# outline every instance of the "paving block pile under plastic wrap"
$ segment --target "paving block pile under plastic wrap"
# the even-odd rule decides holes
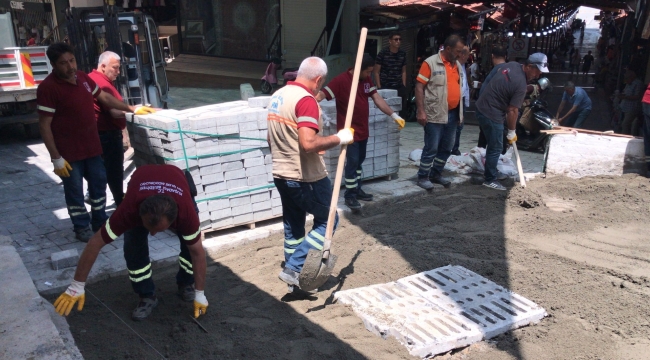
[[[257,222],[281,216],[282,208],[279,194],[273,184],[271,156],[267,141],[267,107],[270,97],[252,97],[245,101],[237,101],[204,106],[180,111],[174,110],[163,110],[151,115],[134,116],[134,122],[128,124],[131,143],[135,150],[134,159],[136,166],[147,164],[170,164],[190,171],[197,187],[198,194],[196,198],[202,230],[220,229]],[[368,144],[368,155],[363,165],[365,178],[382,176],[397,173],[399,165],[399,133],[392,119],[379,111],[371,101],[370,110],[370,138]],[[323,135],[336,134],[336,112],[334,102],[322,101],[324,124]],[[338,147],[326,152],[324,159],[331,179],[333,178],[340,151]],[[379,90],[394,110],[399,110],[401,103],[394,90]]]

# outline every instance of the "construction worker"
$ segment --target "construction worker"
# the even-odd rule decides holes
[[[124,234],[124,254],[133,290],[140,296],[140,302],[131,315],[134,321],[142,320],[149,316],[160,300],[156,298],[148,247],[148,234],[154,235],[171,227],[175,229],[180,241],[179,270],[176,277],[178,288],[178,295],[185,301],[194,302],[194,318],[207,312],[208,302],[204,294],[206,271],[206,262],[204,250],[201,243],[201,233],[197,207],[190,192],[190,187],[183,172],[174,165],[146,165],[136,169],[132,176],[123,202],[100,229],[89,241],[81,256],[71,286],[53,303],[59,314],[67,316],[76,302],[78,302],[77,310],[81,312],[85,299],[84,285],[88,275],[102,247]]]
[[[354,109],[353,110],[351,127],[355,129],[354,143],[347,147],[346,162],[344,171],[345,185],[345,204],[353,211],[360,211],[361,205],[357,200],[372,201],[373,195],[365,193],[361,187],[362,164],[366,156],[366,150],[369,134],[369,104],[368,97],[372,98],[376,106],[384,113],[391,116],[398,125],[400,130],[404,127],[405,122],[396,111],[395,113],[378,93],[371,81],[370,76],[374,70],[375,60],[368,55],[364,55],[361,66]],[[332,79],[324,89],[317,94],[317,101],[336,99],[337,119],[337,129],[343,129],[345,122],[354,70],[351,68]]]
[[[295,81],[291,81],[273,95],[268,107],[268,138],[273,161],[273,178],[282,202],[285,239],[284,245],[285,267],[279,274],[279,279],[292,286],[299,286],[299,276],[309,249],[323,250],[323,246],[332,195],[332,185],[328,177],[324,162],[319,153],[337,146],[353,143],[353,129],[342,129],[335,135],[325,137],[318,135],[322,128],[322,121],[318,104],[314,97],[323,85],[327,74],[327,67],[324,61],[317,57],[311,57],[304,60],[301,64]],[[313,227],[309,233],[305,235],[305,225],[307,213],[313,214]],[[337,228],[338,214],[333,227]]]
[[[118,207],[124,197],[123,184],[123,165],[124,161],[123,138],[122,132],[126,126],[126,119],[123,111],[104,107],[99,101],[95,99],[94,108],[102,151],[108,186],[113,195],[116,207]],[[88,75],[99,87],[104,92],[108,93],[120,101],[124,100],[113,84],[120,72],[120,55],[110,51],[105,51],[99,57],[97,69],[95,69]]]
[[[102,91],[90,77],[81,71],[77,71],[76,62],[72,47],[63,43],[57,43],[49,46],[46,53],[54,71],[50,73],[37,88],[37,104],[40,132],[44,143],[50,154],[54,167],[54,172],[62,179],[68,213],[73,224],[76,238],[83,242],[87,242],[106,220],[105,206],[106,198],[106,172],[101,158],[102,150],[95,121],[94,98],[107,108],[139,113],[151,111],[147,108],[136,108],[125,104],[109,94]],[[84,202],[83,185],[83,178],[87,179],[92,217],[88,215]]]
[[[532,53],[524,64],[513,61],[504,64],[499,67],[492,78],[484,82],[481,94],[476,104],[476,115],[481,129],[485,135],[487,142],[484,176],[485,180],[483,185],[489,188],[502,191],[507,190],[498,180],[497,166],[503,146],[503,141],[504,126],[508,129],[506,140],[510,145],[517,141],[516,128],[519,112],[527,92],[527,82],[538,79],[541,73],[548,73],[547,55],[541,53]]]
[[[460,70],[461,64],[457,61],[462,54],[465,44],[461,37],[457,35],[451,35],[444,41],[444,49],[426,59],[420,68],[415,87],[416,102],[418,111],[416,117],[419,124],[424,127],[424,145],[419,167],[417,185],[426,190],[432,190],[435,182],[448,188],[451,184],[450,180],[443,178],[441,174],[453,148],[458,125],[463,122],[462,93],[462,84],[465,80],[464,73]]]

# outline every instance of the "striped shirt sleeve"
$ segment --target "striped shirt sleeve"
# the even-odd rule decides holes
[[[421,83],[426,85],[429,81],[431,74],[431,70],[428,64],[429,63],[423,62],[418,74],[417,79],[417,81]]]
[[[308,127],[314,129],[318,132],[319,130],[318,120],[320,113],[318,105],[316,101],[313,97],[307,96],[298,101],[296,105],[295,112],[297,119],[297,128]]]
[[[37,89],[37,110],[40,115],[49,116],[53,116],[56,111],[56,100],[55,93],[49,90],[46,83],[44,87],[42,83]]]

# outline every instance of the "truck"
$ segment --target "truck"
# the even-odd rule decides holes
[[[159,108],[167,108],[169,87],[165,68],[166,64],[160,43],[156,24],[151,16],[138,12],[122,12],[115,6],[106,5],[99,7],[73,7],[66,9],[66,15],[68,36],[67,40],[74,48],[78,69],[90,73],[97,65],[99,56],[103,51],[110,50],[121,56],[121,72],[114,84],[126,102],[132,105],[144,104]],[[38,85],[53,69],[45,54],[47,47],[40,46],[24,47],[16,47],[11,13],[0,14],[0,33],[3,33],[0,52],[0,126],[10,124],[23,124],[28,138],[39,136],[36,108],[36,90]]]
[[[0,14],[0,31],[11,36],[3,36],[0,52],[0,126],[11,124],[24,124],[25,132],[28,137],[37,137],[39,133],[38,126],[38,117],[36,113],[36,93],[38,85],[51,73],[52,68],[46,56],[46,47],[42,46],[22,47],[17,47],[13,33],[11,13]]]

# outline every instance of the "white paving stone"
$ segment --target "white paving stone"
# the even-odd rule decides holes
[[[361,319],[368,330],[384,338],[392,335],[407,348],[412,356],[428,357],[490,338],[510,330],[540,321],[546,314],[545,310],[533,302],[461,266],[448,265],[443,267],[420,273],[389,283],[336,292],[335,300],[350,306]]]

